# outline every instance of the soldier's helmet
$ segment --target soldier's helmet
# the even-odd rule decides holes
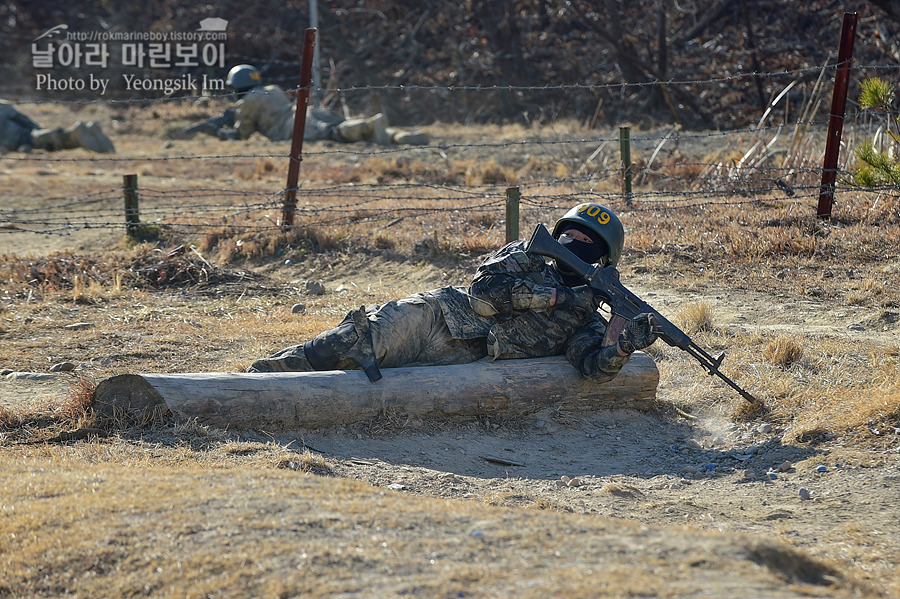
[[[261,76],[258,70],[250,64],[241,64],[231,68],[227,75],[226,84],[237,92],[243,92],[258,86],[261,84]]]
[[[558,240],[563,231],[574,228],[590,236],[593,242],[601,246],[599,263],[603,266],[616,266],[621,256],[624,245],[624,228],[617,216],[609,209],[599,204],[593,203],[583,203],[572,208],[561,218],[556,222],[551,235]]]

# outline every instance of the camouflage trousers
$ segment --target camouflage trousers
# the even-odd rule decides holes
[[[427,294],[416,294],[409,297],[366,309],[366,313],[377,363],[382,368],[393,368],[405,366],[433,366],[471,363],[487,356],[487,343],[484,337],[468,339],[454,339],[444,318],[440,302],[434,297]],[[269,357],[255,361],[249,370],[253,372],[308,371],[314,370],[305,357],[303,343],[285,349]],[[349,359],[341,359],[337,369],[357,369],[356,363]]]

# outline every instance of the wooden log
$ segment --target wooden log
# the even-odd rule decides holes
[[[139,418],[166,407],[178,420],[196,419],[206,425],[234,429],[261,428],[269,429],[320,428],[352,423],[378,415],[384,410],[425,418],[487,415],[520,416],[554,406],[572,410],[627,409],[648,410],[655,399],[659,376],[654,360],[637,351],[619,374],[610,382],[599,384],[583,378],[563,357],[488,362],[484,361],[462,365],[384,369],[384,378],[372,384],[361,370],[279,373],[203,373],[120,375],[102,381],[94,391],[94,406],[102,415],[125,414]]]

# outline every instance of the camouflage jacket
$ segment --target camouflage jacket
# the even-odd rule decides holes
[[[15,151],[21,146],[26,145],[31,145],[31,135],[32,131],[39,129],[38,125],[26,116],[21,113],[10,103],[0,99],[0,150],[5,151]]]
[[[240,138],[245,140],[257,131],[272,141],[286,141],[292,139],[296,106],[278,85],[257,86],[249,91],[235,104],[236,113],[234,126]],[[312,141],[333,139],[335,127],[344,121],[343,117],[320,108],[308,108],[304,132],[304,141]]]
[[[616,355],[615,346],[605,349],[600,346],[608,323],[597,310],[591,313],[581,310],[563,310],[549,307],[553,290],[564,285],[561,277],[543,257],[525,253],[523,241],[508,244],[490,256],[477,270],[471,287],[447,287],[427,292],[440,302],[444,318],[454,339],[487,338],[489,353],[496,359],[531,358],[565,354],[571,363],[585,375],[611,379],[629,358]]]

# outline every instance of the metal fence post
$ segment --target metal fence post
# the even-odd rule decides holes
[[[845,13],[843,23],[830,117],[828,135],[823,167],[823,171],[817,210],[817,216],[821,218],[831,218],[838,160],[848,89],[857,21],[857,13]]]
[[[509,187],[506,191],[507,198],[506,203],[506,242],[508,243],[519,239],[519,208],[520,192],[518,187]]]
[[[281,223],[282,228],[290,227],[293,223],[296,206],[296,189],[299,177],[299,167],[302,160],[302,146],[309,98],[313,57],[317,30],[310,28],[305,30],[304,44],[301,67],[300,86],[298,92],[287,181]]]

